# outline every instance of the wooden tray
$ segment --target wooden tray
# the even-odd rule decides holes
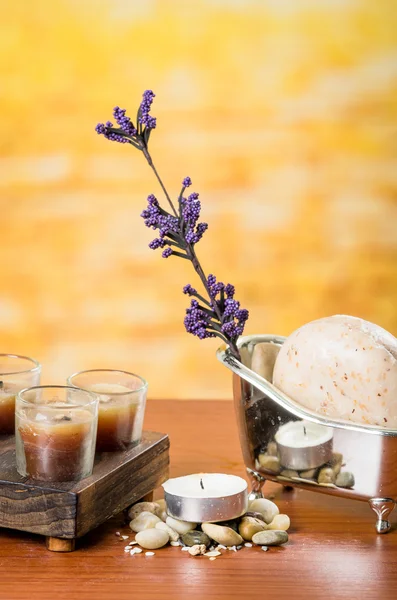
[[[144,432],[141,443],[133,448],[120,452],[97,454],[92,476],[76,483],[71,482],[48,484],[21,477],[16,471],[15,462],[15,436],[0,436],[0,526],[43,535],[47,537],[47,549],[55,551],[73,551],[76,539],[82,536],[102,523],[144,497],[148,498],[156,488],[168,478],[169,456],[169,440],[167,435],[154,432]]]

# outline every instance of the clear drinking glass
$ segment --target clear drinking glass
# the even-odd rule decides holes
[[[74,386],[97,393],[99,397],[98,429],[96,450],[100,452],[124,450],[132,443],[137,443],[141,440],[148,384],[142,377],[125,371],[105,369],[93,369],[73,374],[67,380],[68,385]]]
[[[16,459],[18,473],[23,476],[38,480],[55,482],[68,481],[77,481],[91,475],[94,461],[98,413],[98,396],[93,393],[73,387],[59,386],[37,386],[20,391],[17,396],[15,413],[16,419]]]
[[[0,434],[13,434],[15,430],[15,399],[18,392],[26,387],[38,385],[40,383],[41,365],[35,360],[29,357],[7,354],[0,354]]]

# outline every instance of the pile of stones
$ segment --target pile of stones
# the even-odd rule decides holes
[[[169,544],[173,546],[180,546],[182,550],[193,556],[205,556],[213,560],[222,554],[221,550],[230,550],[237,551],[244,547],[251,547],[255,544],[267,550],[269,546],[276,546],[286,543],[288,539],[287,531],[290,525],[290,518],[285,514],[280,514],[277,505],[270,500],[262,498],[254,500],[249,504],[248,511],[245,515],[232,521],[217,523],[195,523],[178,520],[167,515],[165,500],[159,500],[155,502],[140,502],[131,507],[127,513],[130,520],[129,526],[135,534],[135,540],[127,544],[125,551],[134,554],[141,553],[143,548],[150,551],[161,548]],[[153,555],[153,552],[146,552],[147,555]],[[120,538],[126,539],[127,535]]]
[[[259,453],[256,463],[258,470],[268,471],[282,479],[289,479],[306,483],[331,487],[352,488],[355,484],[354,473],[341,469],[345,466],[342,454],[334,452],[330,461],[324,464],[320,467],[303,471],[297,471],[286,468],[281,464],[278,452],[277,443],[273,441],[268,444],[265,452]]]

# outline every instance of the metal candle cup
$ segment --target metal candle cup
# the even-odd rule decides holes
[[[280,427],[275,436],[281,465],[286,468],[298,471],[316,468],[328,462],[332,458],[333,444],[333,433],[332,429],[309,421],[292,421]]]
[[[168,515],[176,519],[197,523],[226,521],[240,517],[247,511],[248,503],[247,485],[246,481],[238,476],[214,473],[202,473],[171,479],[163,484]]]

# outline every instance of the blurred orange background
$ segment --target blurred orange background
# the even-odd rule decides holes
[[[335,313],[347,313],[374,321],[397,335],[397,180],[396,157],[397,111],[397,8],[395,2],[363,0],[34,0],[14,0],[3,5],[0,29],[0,184],[2,208],[0,314],[2,351],[31,354],[44,364],[44,382],[61,382],[74,370],[93,367],[125,368],[148,378],[151,398],[230,398],[230,375],[215,359],[216,340],[201,342],[184,332],[183,317],[189,299],[180,292],[186,283],[197,284],[191,265],[173,258],[166,260],[146,246],[153,236],[140,217],[147,194],[161,192],[141,154],[132,148],[108,142],[94,132],[95,123],[109,119],[114,105],[125,107],[133,117],[144,90],[150,87],[157,94],[152,112],[159,120],[151,139],[151,153],[171,193],[178,194],[181,178],[190,175],[203,203],[203,217],[211,226],[197,250],[205,270],[235,284],[238,298],[252,313],[245,332],[286,334],[307,321]]]

